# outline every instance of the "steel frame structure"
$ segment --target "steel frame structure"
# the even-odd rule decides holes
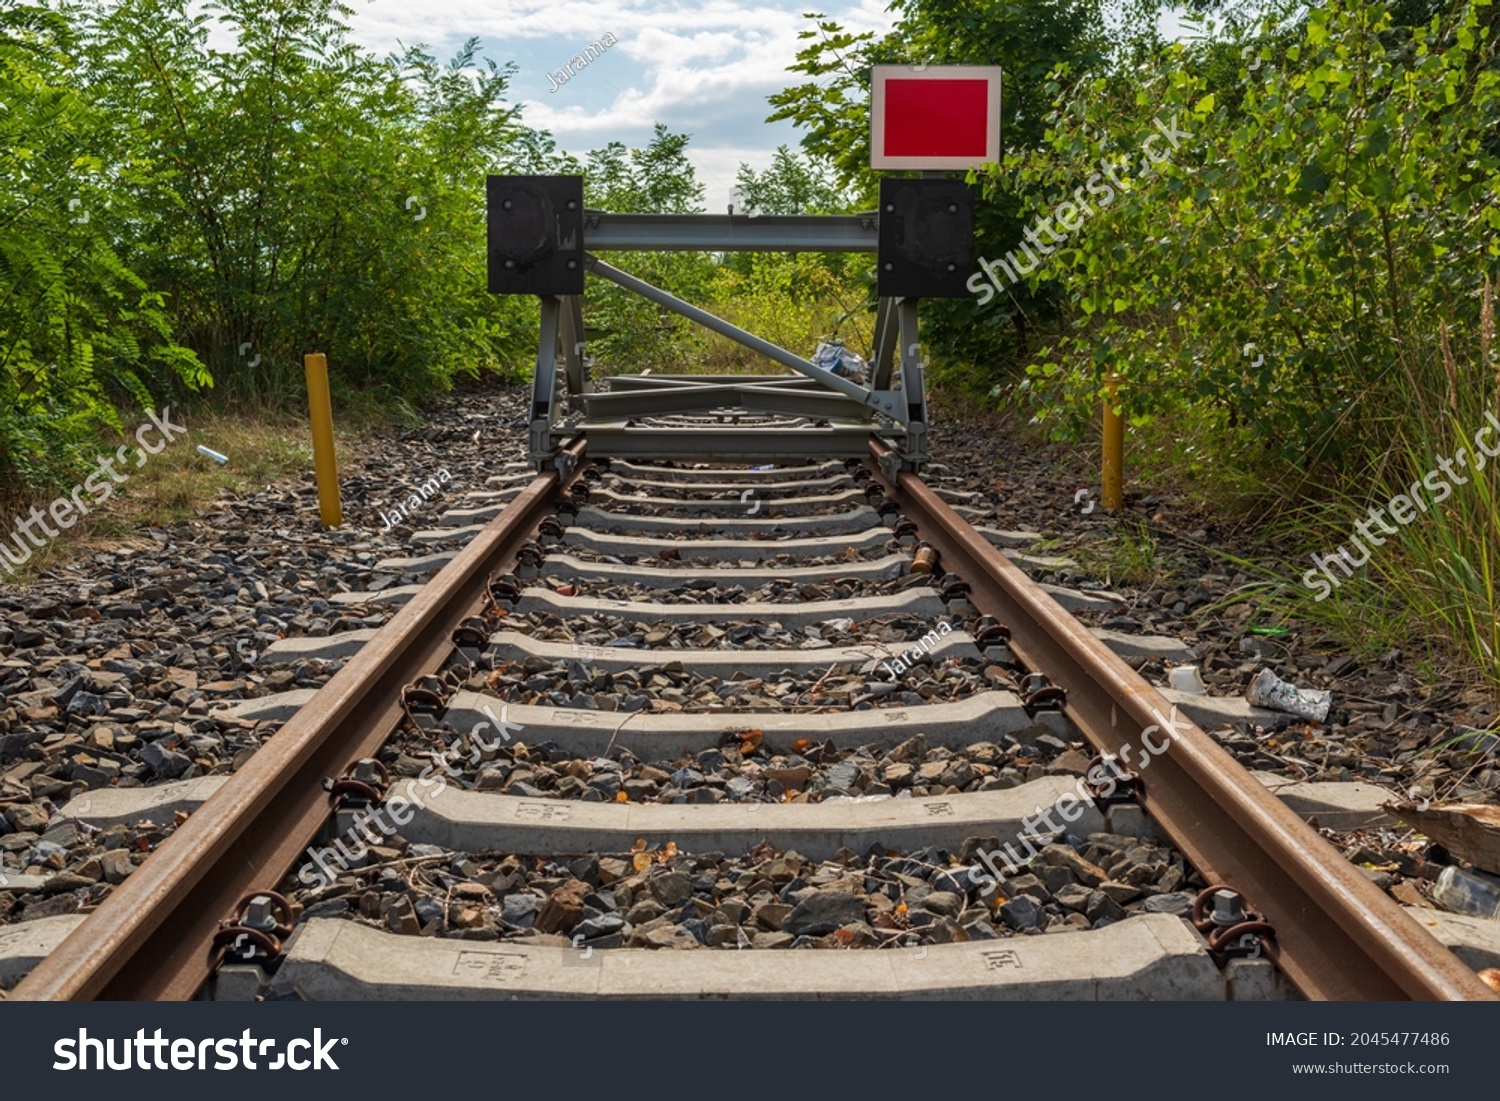
[[[789,457],[859,457],[867,455],[871,435],[887,444],[889,474],[920,469],[928,458],[927,409],[915,294],[879,294],[874,344],[866,385],[841,377],[603,261],[596,254],[611,251],[876,252],[882,279],[899,267],[909,286],[913,268],[952,278],[954,262],[935,269],[928,246],[909,226],[897,247],[881,231],[881,212],[899,220],[903,213],[882,195],[882,211],[832,216],[778,216],[618,214],[595,210],[556,215],[559,256],[581,248],[582,268],[726,337],[794,372],[782,375],[726,376],[629,374],[612,377],[606,390],[593,377],[594,358],[587,353],[581,294],[554,292],[565,283],[575,287],[576,260],[567,260],[567,274],[539,263],[525,290],[516,289],[516,262],[505,258],[507,286],[496,293],[536,293],[540,301],[540,335],[529,415],[530,457],[539,470],[556,467],[567,476],[568,444],[582,435],[595,457],[769,461]],[[972,249],[972,212],[951,201],[952,182],[902,180],[904,201],[909,204],[912,185],[943,185],[942,203],[969,235],[958,247]],[[503,187],[515,179],[518,190],[491,192],[533,198],[555,179],[491,177]],[[718,414],[717,422],[697,427],[652,422],[681,415]],[[491,272],[496,272],[495,202],[492,197]],[[524,243],[532,254],[548,252],[545,240],[537,247]],[[550,212],[527,223],[552,225]],[[954,232],[935,234],[950,247]]]

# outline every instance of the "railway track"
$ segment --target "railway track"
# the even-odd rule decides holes
[[[33,948],[40,960],[11,995],[23,999],[674,997],[1209,999],[1477,999],[1492,996],[1470,970],[1198,727],[1233,702],[1163,695],[1125,661],[1143,654],[1185,660],[1180,641],[1090,630],[1066,610],[1110,605],[1106,597],[1036,584],[1024,572],[1023,537],[971,524],[962,492],[902,470],[873,435],[867,458],[774,464],[592,459],[581,440],[541,475],[512,465],[412,540],[412,554],[380,564],[390,584],[342,602],[395,610],[384,627],[278,642],[261,663],[344,662],[323,688],[239,702],[233,715],[285,723],[232,777],[91,795],[87,818],[99,828],[147,817],[175,826],[165,843],[86,918],[55,919]],[[720,425],[818,430],[818,420],[718,410],[631,424],[691,434]]]

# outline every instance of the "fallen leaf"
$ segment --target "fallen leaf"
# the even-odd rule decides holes
[[[629,797],[627,792],[623,790],[616,793],[615,801],[619,803],[625,803],[629,801]]]
[[[799,738],[794,741],[793,748],[796,752],[801,753],[811,746],[812,742],[808,739],[804,738]]]

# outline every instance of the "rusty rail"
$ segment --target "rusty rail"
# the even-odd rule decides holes
[[[1143,772],[1139,801],[1208,882],[1229,883],[1274,925],[1279,966],[1306,997],[1327,1000],[1484,1000],[1496,997],[1473,973],[1194,724]],[[872,437],[870,471],[939,554],[944,568],[970,583],[970,602],[1011,629],[1010,649],[1031,669],[1042,671],[1067,693],[1066,712],[1099,750],[1114,754],[1172,711],[1170,702],[1053,600],[914,475],[902,472],[894,484],[880,472],[879,460],[891,450]]]
[[[541,474],[406,605],[266,744],[13,991],[12,998],[36,1000],[183,1000],[192,998],[213,969],[213,933],[246,894],[278,883],[311,844],[331,812],[322,781],[377,751],[401,717],[401,687],[437,668],[452,650],[451,631],[480,607],[483,585],[492,572],[512,566],[516,552],[535,532],[567,480],[550,470]],[[581,442],[568,449],[575,473],[585,448]]]

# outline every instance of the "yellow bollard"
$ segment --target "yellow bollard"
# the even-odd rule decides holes
[[[1103,446],[1101,479],[1102,489],[1102,506],[1108,510],[1118,509],[1122,506],[1123,488],[1123,458],[1124,426],[1121,411],[1116,402],[1118,386],[1122,380],[1117,374],[1110,373],[1105,380],[1103,418]]]
[[[326,356],[320,352],[303,356],[308,390],[315,463],[321,518],[325,527],[341,526],[342,517],[334,439]]]

